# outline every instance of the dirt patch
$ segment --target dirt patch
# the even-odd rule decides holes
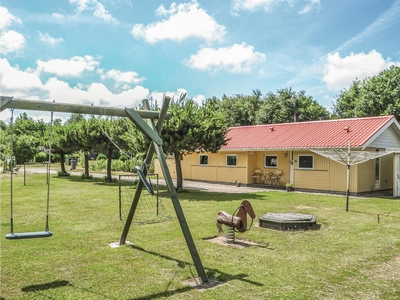
[[[192,278],[182,282],[182,284],[188,286],[192,287],[201,292],[209,289],[213,289],[220,286],[225,284],[225,283],[213,278],[209,278],[209,282],[205,283],[201,283],[201,279],[199,278]]]
[[[236,238],[234,243],[226,243],[226,237],[224,236],[213,236],[215,237],[205,238],[203,240],[217,244],[229,247],[238,248],[246,248],[254,246],[261,246],[261,244],[249,240],[241,239]]]

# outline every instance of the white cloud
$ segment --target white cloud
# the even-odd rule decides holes
[[[144,81],[145,79],[144,77],[140,77],[139,78],[138,73],[130,71],[126,72],[124,72],[114,69],[111,70],[106,72],[105,74],[101,75],[101,79],[103,80],[107,79],[111,79],[115,81],[115,87],[117,88],[122,86],[125,89],[129,88],[129,85],[127,85],[123,86],[123,84],[138,84]]]
[[[8,9],[2,6],[0,6],[0,30],[4,30],[9,27],[11,26],[11,24],[15,22],[16,23],[22,24],[22,20],[17,17],[16,17],[9,12]]]
[[[0,58],[0,73],[1,83],[0,88],[2,96],[3,95],[18,97],[23,97],[32,96],[31,93],[36,93],[39,91],[43,90],[43,85],[40,79],[36,74],[21,70],[20,70],[18,66],[14,67],[13,68],[5,58]]]
[[[8,26],[9,27],[14,23],[22,24],[21,20],[10,13],[7,8],[0,6],[0,54],[5,55],[14,52],[19,52],[25,47],[26,41],[23,35],[13,30],[8,30]]]
[[[66,17],[64,15],[57,13],[53,13],[52,16],[57,19],[63,19]]]
[[[21,50],[25,47],[26,41],[23,35],[15,31],[11,30],[5,32],[0,35],[0,53],[5,55],[6,54],[14,52],[17,52]]]
[[[315,8],[319,8],[320,4],[320,0],[233,0],[233,3],[231,11],[232,15],[237,15],[239,11],[250,11],[263,10],[267,12],[271,10],[275,6],[279,5],[282,3],[286,3],[290,7],[294,7],[298,2],[300,6],[301,5],[305,5],[297,13],[302,14],[308,13]]]
[[[323,80],[326,84],[329,90],[335,91],[339,91],[344,88],[348,88],[354,80],[358,79],[362,80],[362,79],[376,75],[381,71],[390,67],[390,66],[395,64],[400,65],[400,63],[391,62],[390,58],[385,60],[380,53],[375,50],[373,50],[367,54],[361,53],[356,54],[352,53],[348,56],[341,58],[339,52],[332,54],[328,54],[327,58],[327,62],[325,66]]]
[[[156,11],[157,14],[168,18],[158,22],[152,23],[145,26],[142,24],[136,24],[131,31],[131,34],[136,38],[142,38],[150,43],[155,43],[164,40],[182,41],[183,40],[192,37],[203,39],[207,41],[219,41],[223,40],[226,33],[225,27],[219,24],[203,9],[202,9],[197,1],[195,0],[188,3],[183,3],[178,5],[174,2],[167,10],[162,4]]]
[[[297,13],[301,14],[305,14],[308,13],[314,9],[320,7],[320,0],[309,0],[307,4]]]
[[[105,9],[104,5],[96,0],[69,0],[70,4],[75,4],[77,7],[77,13],[80,14],[84,12],[85,11],[92,11],[94,16],[95,16],[108,22],[117,24],[119,22]]]
[[[262,53],[254,51],[254,47],[246,44],[245,42],[241,44],[235,44],[229,47],[225,47],[216,49],[210,48],[203,48],[189,58],[184,64],[187,66],[204,71],[210,71],[213,73],[223,70],[233,73],[239,73],[250,72],[255,64],[259,64],[265,61],[266,55]]]
[[[164,92],[154,91],[150,94],[150,98],[157,101],[159,104],[161,106],[164,94],[166,96],[168,96],[173,100],[181,99],[180,98],[183,94],[187,94],[187,90],[182,88],[178,88],[177,91],[168,91]]]
[[[68,60],[62,59],[53,59],[46,62],[41,60],[40,59],[36,61],[37,65],[37,70],[40,74],[40,72],[51,73],[59,76],[76,77],[81,76],[84,71],[94,71],[95,67],[99,65],[99,62],[95,60],[92,56],[87,55],[83,57],[75,56]]]
[[[92,83],[85,88],[82,86],[70,87],[68,83],[55,78],[50,78],[43,87],[48,91],[48,99],[54,99],[58,102],[65,103],[70,103],[83,104],[81,103],[105,106],[120,107],[134,107],[140,103],[142,99],[148,97],[149,93],[148,89],[141,86],[136,86],[135,88],[124,91],[120,93],[112,93],[107,87],[101,83]]]
[[[63,38],[55,38],[51,36],[47,33],[43,33],[39,31],[39,36],[40,40],[46,43],[51,45],[55,45],[56,44],[64,41]]]

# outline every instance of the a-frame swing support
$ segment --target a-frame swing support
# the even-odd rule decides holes
[[[164,120],[169,117],[167,112],[170,100],[170,97],[165,97],[163,105],[160,112],[148,110],[135,110],[128,108],[114,108],[71,104],[19,99],[14,99],[10,97],[1,96],[1,103],[0,112],[7,108],[11,109],[32,110],[56,112],[90,114],[109,116],[127,117],[137,126],[140,131],[148,137],[151,141],[144,164],[149,165],[155,150],[157,154],[176,214],[183,234],[197,272],[201,279],[202,283],[207,283],[209,280],[207,276],[198,253],[187,223],[170,174],[162,147],[162,140],[159,135],[161,131]],[[139,182],[125,225],[119,244],[124,244],[131,225],[133,218],[143,187],[142,181]],[[141,166],[145,176],[147,172],[147,167]],[[148,103],[144,101],[145,108],[148,108]],[[154,119],[159,119],[156,126],[154,122]],[[148,118],[148,124],[143,120]]]

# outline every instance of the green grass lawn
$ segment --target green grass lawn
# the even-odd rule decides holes
[[[217,279],[226,284],[202,292],[187,286],[182,282],[198,276],[177,220],[159,223],[142,225],[133,224],[127,239],[134,244],[112,249],[108,244],[119,240],[124,224],[118,217],[118,184],[105,184],[95,179],[82,181],[73,176],[63,178],[51,177],[50,228],[54,236],[45,239],[7,240],[3,237],[10,231],[10,194],[8,177],[2,176],[1,185],[1,299],[366,299],[400,299],[400,200],[378,198],[350,198],[350,212],[345,213],[345,197],[302,193],[270,192],[247,194],[228,194],[191,191],[179,195],[184,212],[203,264],[209,277]],[[216,222],[218,211],[223,210],[232,213],[245,198],[251,202],[258,217],[268,212],[296,212],[316,215],[321,230],[283,232],[258,227],[258,218],[250,231],[236,234],[237,239],[245,239],[256,242],[260,245],[240,249],[209,242],[205,239],[217,235]],[[30,185],[23,186],[23,178],[19,175],[14,177],[14,232],[44,231],[47,185],[40,180]],[[381,217],[378,224],[377,214],[391,213]],[[171,209],[170,203],[166,202],[167,209]]]

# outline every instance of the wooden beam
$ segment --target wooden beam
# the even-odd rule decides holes
[[[125,108],[125,111],[129,118],[149,139],[153,141],[158,145],[162,145],[162,139],[161,139],[156,131],[150,128],[150,127],[143,119],[139,114],[138,111],[132,110],[134,109],[129,109]]]
[[[125,108],[117,108],[101,106],[95,106],[75,104],[62,103],[52,102],[48,102],[40,100],[31,100],[23,99],[1,96],[1,105],[0,112],[7,108],[10,109],[31,110],[56,112],[65,113],[74,113],[95,115],[99,115],[121,117],[128,117],[125,111]],[[160,114],[158,111],[140,110],[136,110],[138,115],[145,119],[158,119]],[[167,114],[166,118],[169,119],[171,115]]]

